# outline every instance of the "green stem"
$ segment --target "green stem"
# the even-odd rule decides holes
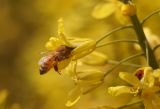
[[[98,44],[100,42],[104,39],[108,37],[115,32],[119,31],[124,29],[134,27],[131,25],[126,25],[128,26],[124,26],[116,28],[111,31],[104,36],[99,39],[96,43]]]
[[[95,47],[98,48],[108,45],[116,43],[122,42],[135,43],[140,43],[136,40],[114,40],[116,41],[112,41],[99,45]]]
[[[160,13],[160,9],[158,9],[154,11],[143,19],[141,22],[142,25],[151,17],[156,14]]]
[[[133,25],[134,25],[134,29],[137,35],[137,37],[139,41],[139,43],[144,53],[146,54],[146,43],[148,46],[148,54],[149,60],[148,61],[150,66],[154,69],[155,69],[159,68],[158,64],[154,55],[154,53],[149,44],[147,40],[141,25],[139,21],[137,16],[135,15],[130,17]]]
[[[154,53],[160,46],[160,44],[159,44],[153,48]]]
[[[105,77],[116,68],[123,63],[137,57],[140,56],[144,55],[144,53],[141,53],[134,55],[126,58],[120,61],[118,61],[120,62],[115,65],[104,74],[104,78]]]
[[[142,103],[142,101],[136,101],[138,102],[131,103],[117,108],[116,109],[123,109],[134,105]],[[111,106],[103,105],[105,106],[100,106],[92,109],[114,109],[116,108],[112,108]]]
[[[147,41],[145,41],[146,51],[146,57],[148,65],[149,65],[149,55],[148,48]]]
[[[125,66],[129,66],[137,68],[141,67],[141,65],[130,63],[122,63],[121,65]],[[119,61],[112,60],[108,60],[109,65],[110,64],[114,64],[114,65],[119,63]]]

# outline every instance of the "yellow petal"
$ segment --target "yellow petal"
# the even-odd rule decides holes
[[[152,103],[152,99],[148,98],[144,98],[143,101],[145,108],[146,109],[155,109]]]
[[[64,32],[64,23],[63,18],[60,18],[58,21],[58,38],[64,42],[66,46],[67,45],[70,46],[71,45],[69,41],[67,39]]]
[[[93,70],[85,70],[84,72],[80,72],[76,73],[79,75],[77,75],[78,79],[78,84],[83,87],[91,85],[98,84],[100,81],[101,83],[104,76],[104,74],[100,71],[96,69],[91,69]]]
[[[58,34],[64,33],[64,22],[63,18],[59,18],[58,21]]]
[[[160,69],[156,69],[155,71],[154,69],[153,76],[158,79],[159,83],[160,81]]]
[[[101,71],[94,69],[90,69],[92,70],[85,70],[84,73],[80,73],[78,76],[80,80],[90,81],[95,80],[101,80],[104,75]]]
[[[110,2],[112,3],[101,3],[99,4],[93,9],[92,16],[98,19],[102,19],[109,16],[114,12],[116,8],[114,3]]]
[[[140,82],[137,77],[132,74],[124,72],[120,72],[119,75],[120,78],[130,84],[134,86],[138,85]]]
[[[147,93],[142,93],[142,97],[145,108],[146,109],[159,109],[160,105],[160,100],[159,96],[155,93],[151,93],[145,92]]]
[[[96,42],[92,40],[88,40],[88,41],[83,42],[72,51],[71,55],[73,56],[72,59],[75,60],[76,60],[85,56],[91,53],[96,47]]]
[[[71,61],[71,58],[67,58],[69,59],[66,59],[62,61],[58,62],[58,70],[60,71],[68,66]]]
[[[109,58],[105,55],[99,52],[93,51],[92,53],[82,59],[82,61],[84,64],[91,65],[105,65],[107,63],[108,59]]]
[[[71,37],[67,37],[68,40],[72,43],[73,43],[73,44],[75,47],[79,45],[81,45],[79,44],[87,41],[90,41],[92,39],[87,38],[83,38]]]
[[[115,87],[109,87],[108,89],[108,93],[112,95],[113,96],[117,96],[123,94],[131,94],[131,87],[125,86],[117,86]]]
[[[160,97],[156,94],[154,94],[153,97],[153,103],[154,107],[156,107],[158,109],[160,106]]]
[[[156,92],[160,91],[160,87],[156,86],[155,86],[148,88],[144,90],[143,89],[143,93],[158,93]]]
[[[84,95],[85,94],[86,94],[92,91],[97,88],[102,84],[103,84],[103,81],[99,81],[95,83],[94,83],[84,86],[83,87],[83,91],[82,89]]]
[[[144,67],[144,75],[142,79],[141,78],[141,82],[149,87],[152,87],[154,85],[154,81],[153,70],[151,67]]]
[[[80,99],[81,93],[81,88],[78,86],[75,87],[75,88],[70,91],[68,96],[68,100],[66,104],[67,107],[71,107],[72,106]]]
[[[102,83],[104,81],[98,80],[92,80],[88,81],[82,80],[78,80],[78,84],[82,87],[86,87],[93,86],[96,84]]]
[[[71,77],[76,76],[76,73],[77,61],[71,61],[71,62],[67,68],[66,67],[66,71]]]
[[[72,47],[72,45],[67,39],[65,34],[63,33],[59,34],[58,37],[61,38],[59,39],[63,41],[64,45],[66,45]]]
[[[47,49],[48,50],[54,50],[60,46],[61,45],[65,45],[59,38],[55,37],[51,37],[48,42],[47,42],[45,46]]]

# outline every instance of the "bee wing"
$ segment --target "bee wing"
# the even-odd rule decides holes
[[[54,51],[44,51],[39,53],[41,54],[39,55],[45,56],[53,52]]]
[[[47,57],[45,56],[43,57],[39,60],[38,65],[42,65],[45,61]]]

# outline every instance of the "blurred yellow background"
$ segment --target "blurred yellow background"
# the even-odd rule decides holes
[[[52,70],[48,73],[44,75],[40,75],[39,72],[38,62],[41,56],[40,53],[45,51],[44,44],[48,41],[49,37],[53,36],[57,34],[57,22],[58,18],[63,17],[65,24],[65,31],[69,36],[78,37],[90,38],[97,39],[105,34],[110,30],[121,25],[123,25],[112,15],[107,18],[99,20],[96,19],[91,16],[91,13],[94,7],[101,0],[0,0],[0,68],[0,94],[0,98],[2,94],[6,95],[6,98],[4,98],[5,109],[68,109],[65,105],[67,98],[68,92],[72,89],[74,85],[70,78],[66,75],[60,75],[56,73]],[[70,109],[88,109],[96,106],[114,103],[114,98],[110,98],[106,91],[105,85],[91,93],[87,95],[82,96],[81,100],[74,106]],[[100,51],[107,54],[109,58],[114,59],[121,59],[134,52],[128,50],[132,47],[129,47],[124,43],[123,46],[115,45],[98,49]],[[141,19],[143,18],[155,9],[160,8],[160,0],[154,0],[154,2],[149,0],[135,0],[138,10],[138,15]],[[149,27],[154,34],[160,35],[160,16],[155,16],[145,23],[145,26]],[[132,32],[134,31],[127,30],[125,31],[116,33],[113,37],[108,39],[110,40],[122,38],[132,38],[136,35]],[[115,52],[118,50],[121,50],[122,53],[117,56]],[[117,102],[115,105],[119,105]]]

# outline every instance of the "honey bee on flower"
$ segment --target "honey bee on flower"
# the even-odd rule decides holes
[[[54,51],[49,53],[40,60],[39,63],[41,65],[40,68],[40,74],[43,74],[50,70],[53,66],[54,70],[58,72],[58,62],[59,62],[65,59],[69,58],[69,56],[71,52],[74,48],[68,47],[64,45],[62,45]]]
[[[39,62],[40,69],[40,74],[44,74],[48,72],[51,68],[54,68],[55,71],[59,73],[60,73],[60,71],[68,66],[71,61],[74,61],[83,57],[91,53],[96,47],[96,42],[90,39],[82,39],[78,38],[66,37],[65,33],[64,32],[63,19],[59,19],[58,22],[58,35],[55,37],[51,37],[47,43],[46,42],[46,47],[49,52],[49,53],[46,54],[46,56],[42,57]]]

